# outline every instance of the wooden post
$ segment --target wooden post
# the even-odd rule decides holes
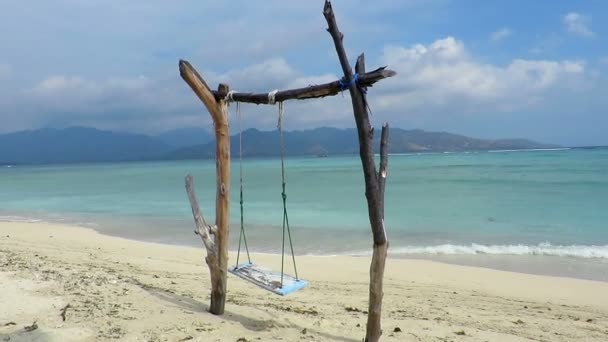
[[[360,153],[365,183],[365,192],[368,208],[369,219],[373,236],[373,254],[370,269],[369,307],[365,341],[374,342],[379,340],[382,333],[381,326],[381,312],[383,293],[383,278],[388,245],[384,226],[383,213],[383,194],[384,184],[382,180],[382,188],[379,184],[379,175],[376,170],[373,148],[373,129],[370,124],[367,103],[365,95],[365,89],[357,82],[353,80],[354,76],[343,45],[343,34],[339,31],[330,1],[326,0],[323,13],[328,25],[328,31],[332,37],[351,97],[354,115],[357,127],[360,149]],[[360,55],[357,62],[357,72],[365,72],[364,56]],[[383,128],[384,136],[388,141],[388,125]],[[386,164],[388,154],[386,151],[384,159]],[[387,170],[383,170],[385,176]]]
[[[388,163],[388,147],[389,127],[387,123],[382,127],[381,138],[380,155],[381,155],[379,172],[377,173],[378,191],[378,202],[377,206],[382,219],[382,232],[385,237],[384,243],[378,243],[374,240],[372,259],[370,267],[370,280],[368,310],[368,316],[366,332],[366,341],[378,341],[382,333],[381,326],[381,317],[383,294],[383,280],[388,247],[388,242],[386,235],[384,224],[384,194]]]
[[[229,223],[230,160],[230,140],[227,105],[225,99],[229,89],[227,85],[220,84],[217,93],[221,94],[220,101],[216,100],[214,94],[193,67],[187,61],[179,61],[179,67],[181,76],[204,104],[211,116],[214,124],[216,140],[216,173],[217,177],[216,202],[216,218],[215,227],[208,226],[203,217],[197,202],[192,183],[192,176],[186,176],[186,186],[197,228],[196,233],[201,236],[207,250],[206,261],[210,271],[211,283],[211,302],[209,310],[212,314],[220,315],[224,313],[226,295]]]

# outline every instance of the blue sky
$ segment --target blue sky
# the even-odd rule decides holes
[[[237,91],[267,91],[330,81],[339,77],[341,71],[322,14],[323,1],[240,1],[214,2],[191,0],[172,2],[153,0],[22,0],[2,3],[0,21],[0,133],[48,126],[59,127],[82,125],[114,130],[151,133],[182,127],[210,127],[209,115],[180,78],[176,63],[181,57],[190,61],[213,86],[224,81]],[[567,145],[608,145],[608,78],[607,3],[603,1],[569,1],[375,0],[333,0],[333,4],[351,61],[365,51],[368,69],[386,64],[399,75],[372,88],[368,94],[376,126],[387,120],[395,127],[448,131],[484,138],[522,137]],[[286,128],[297,129],[324,126],[354,127],[348,95],[328,99],[286,103]],[[276,124],[276,108],[243,105],[244,126],[271,130]]]

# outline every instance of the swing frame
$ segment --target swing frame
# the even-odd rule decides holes
[[[354,75],[343,44],[344,35],[339,30],[330,0],[325,0],[323,13],[328,25],[327,30],[332,38],[344,77],[333,82],[296,89],[274,92],[273,98],[278,102],[294,99],[316,98],[335,95],[348,89],[350,94],[360,147],[359,152],[365,184],[365,195],[367,202],[370,226],[373,238],[373,249],[370,272],[368,312],[365,342],[378,342],[382,334],[381,321],[383,290],[383,282],[388,246],[388,240],[384,224],[384,192],[387,175],[388,155],[388,124],[383,124],[380,142],[380,163],[377,171],[373,142],[374,130],[370,123],[366,94],[368,87],[385,78],[396,75],[395,71],[379,68],[371,72],[365,72],[365,62],[363,53],[357,58]],[[211,279],[211,304],[208,311],[219,316],[224,313],[226,298],[228,248],[230,181],[230,137],[227,110],[228,86],[224,84],[219,85],[217,92],[212,91],[191,64],[181,59],[179,65],[180,75],[206,107],[213,121],[216,139],[216,216],[214,225],[207,224],[203,217],[195,195],[192,175],[186,175],[186,188],[196,226],[195,233],[199,235],[207,251],[206,262],[209,268]],[[231,97],[235,101],[261,104],[269,104],[270,94],[233,93]]]

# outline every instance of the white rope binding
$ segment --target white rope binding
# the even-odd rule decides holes
[[[230,102],[234,102],[233,95],[233,94],[237,92],[237,91],[234,90],[230,90],[227,95],[226,100],[226,101],[230,103]]]
[[[276,93],[277,95],[278,90],[274,90],[268,93],[268,102],[270,105],[274,105],[276,103],[275,99]]]
[[[229,105],[230,103],[227,99],[221,107],[222,113],[226,119],[228,119],[230,115]],[[213,123],[215,127],[215,120]]]

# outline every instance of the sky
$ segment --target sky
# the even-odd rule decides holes
[[[203,106],[179,76],[178,59],[188,59],[214,89],[220,81],[237,91],[265,92],[333,81],[343,76],[322,12],[323,0],[290,1],[110,0],[22,0],[1,2],[0,9],[0,133],[45,127],[87,126],[118,131],[154,134],[181,127],[211,127],[211,121]],[[336,0],[332,2],[351,64],[364,51],[368,70],[385,65],[399,74],[368,89],[372,123],[377,126],[388,121],[392,127],[454,132],[480,138],[528,138],[543,142],[567,145],[608,145],[608,2],[601,0],[561,1],[387,0]],[[348,93],[330,98],[285,103],[285,129],[303,129],[324,126],[355,127]],[[277,107],[242,105],[242,126],[267,130],[276,128]],[[232,105],[233,131],[238,127]]]

